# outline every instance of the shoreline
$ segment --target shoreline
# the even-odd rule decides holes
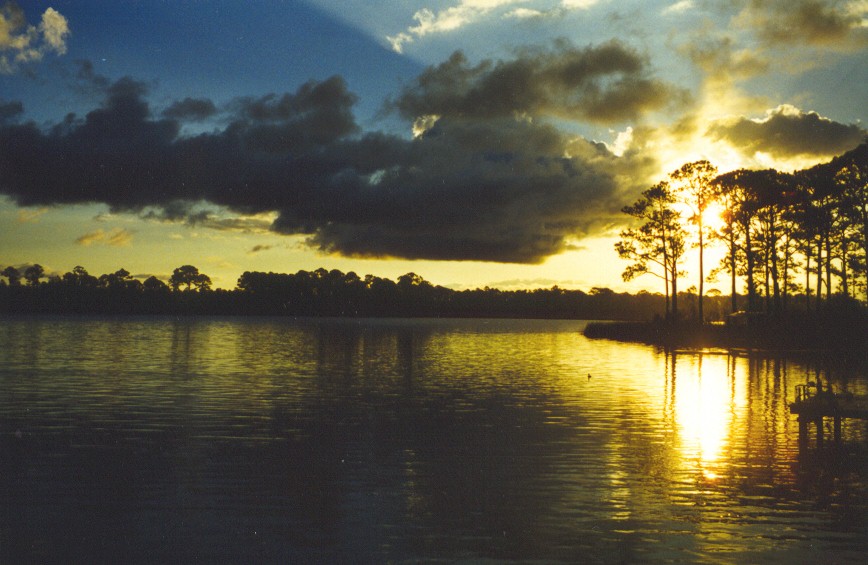
[[[660,321],[644,322],[599,321],[589,322],[583,333],[588,339],[608,339],[616,341],[635,342],[659,346],[668,349],[702,349],[706,348],[734,350],[741,352],[761,351],[788,354],[794,353],[840,357],[856,360],[868,367],[868,324],[863,318],[832,323],[812,320],[770,320],[760,324],[745,326],[688,322],[673,324]]]

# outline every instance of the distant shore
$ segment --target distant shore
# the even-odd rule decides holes
[[[668,323],[662,321],[644,322],[591,322],[585,327],[584,334],[587,338],[637,342],[669,348],[720,348],[812,353],[847,357],[862,362],[868,361],[868,320],[861,316],[833,322],[829,320],[799,319],[771,320],[753,325],[701,324],[696,322]]]

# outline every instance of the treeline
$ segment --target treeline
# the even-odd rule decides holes
[[[704,285],[707,273],[729,275],[730,311],[741,309],[779,317],[795,309],[821,311],[830,307],[833,301],[859,300],[868,303],[868,142],[824,164],[791,173],[742,169],[718,175],[716,167],[706,160],[688,163],[642,193],[641,197],[622,211],[634,219],[636,227],[623,231],[615,250],[630,263],[622,275],[625,281],[647,273],[658,277],[664,285],[667,317],[679,319],[679,283],[683,275],[682,263],[691,246],[698,252],[698,317],[704,320]],[[718,245],[727,251],[720,265],[710,267],[704,263],[707,246]],[[712,212],[720,216],[720,226],[713,225]],[[737,289],[739,280],[746,296],[740,298]]]
[[[97,277],[78,267],[61,276],[46,277],[38,265],[22,274],[8,268],[0,273],[0,314],[192,315],[337,316],[348,317],[470,317],[645,320],[659,314],[663,308],[664,296],[652,293],[617,293],[607,288],[592,288],[588,292],[557,288],[507,291],[489,288],[459,291],[432,284],[415,273],[404,274],[395,281],[370,275],[365,276],[333,270],[300,271],[294,274],[246,272],[240,276],[234,290],[211,289],[210,278],[188,264],[177,269],[167,284],[152,276],[143,282],[133,278],[125,269]],[[713,310],[723,313],[725,302],[724,297],[715,297]],[[684,301],[696,295],[684,295]]]

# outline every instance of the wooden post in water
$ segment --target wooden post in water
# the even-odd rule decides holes
[[[806,447],[808,442],[808,419],[801,414],[798,416],[799,434],[799,444],[800,448]]]
[[[817,443],[817,447],[822,447],[823,443],[823,421],[822,416],[815,419],[816,427],[816,431],[817,437],[816,441]]]
[[[824,442],[824,432],[823,425],[824,417],[832,418],[832,428],[833,438],[836,445],[842,441],[842,422],[843,418],[859,419],[868,421],[868,397],[855,397],[849,393],[833,393],[831,386],[825,390],[813,383],[808,383],[804,385],[796,385],[796,399],[790,406],[791,412],[798,415],[799,431],[799,447],[806,447],[808,443],[809,433],[808,429],[812,422],[816,427],[816,447],[822,447]],[[817,392],[812,394],[812,388],[816,388]]]

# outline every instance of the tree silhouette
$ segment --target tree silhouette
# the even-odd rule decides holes
[[[187,292],[194,287],[198,291],[203,291],[210,290],[212,283],[210,277],[199,272],[197,267],[190,265],[184,265],[175,269],[169,280],[169,284],[173,291],[178,291],[182,285],[186,285]]]
[[[727,254],[723,259],[719,270],[729,273],[731,286],[730,295],[730,313],[738,310],[737,278],[739,265],[739,239],[738,235],[739,217],[742,212],[740,206],[743,197],[738,180],[743,171],[734,171],[717,177],[713,182],[716,200],[723,205],[724,209],[722,216],[724,223],[720,231],[712,235],[717,239],[724,242],[727,247]],[[713,276],[716,271],[711,271]]]
[[[100,286],[115,289],[133,287],[135,282],[131,275],[127,270],[122,268],[115,272],[114,273],[101,275],[98,280]]]
[[[801,198],[799,203],[800,209],[798,213],[802,221],[802,227],[808,236],[815,240],[817,255],[817,297],[822,299],[822,290],[825,285],[827,303],[832,294],[832,277],[836,270],[833,265],[836,259],[844,261],[842,252],[843,239],[848,227],[845,215],[841,213],[841,186],[835,183],[833,169],[824,165],[819,165],[802,172],[799,176]]]
[[[699,257],[698,315],[700,322],[704,320],[703,304],[704,300],[704,240],[705,234],[703,217],[706,209],[714,200],[714,193],[712,182],[717,173],[717,168],[706,160],[702,160],[686,164],[670,174],[670,178],[676,185],[675,191],[682,194],[683,202],[689,206],[693,214],[690,220],[697,225]]]
[[[64,274],[61,279],[65,284],[80,287],[95,287],[99,282],[97,278],[89,274],[85,268],[77,265],[72,271]]]
[[[854,244],[858,248],[857,255],[853,257],[852,265],[864,290],[866,302],[868,299],[868,143],[864,143],[853,151],[832,162],[834,174],[834,181],[841,189],[842,206],[841,213],[847,220]]]
[[[622,212],[638,220],[645,221],[638,228],[623,230],[620,234],[621,239],[615,246],[618,253],[621,258],[632,262],[621,275],[625,282],[644,274],[651,274],[663,280],[665,291],[665,315],[677,320],[678,306],[678,291],[677,282],[679,274],[678,266],[684,251],[685,241],[685,232],[679,220],[679,214],[671,207],[675,200],[668,183],[664,181],[644,191],[639,199],[633,204],[623,208]]]
[[[34,264],[25,269],[23,276],[24,278],[30,286],[34,286],[38,285],[40,280],[45,274],[44,268],[38,264]]]
[[[20,285],[21,275],[20,271],[16,268],[12,266],[7,266],[0,274],[6,277],[10,286],[16,286]]]
[[[143,283],[143,290],[148,291],[155,292],[168,290],[170,288],[163,281],[154,276],[149,276]]]
[[[791,204],[794,187],[791,176],[772,169],[753,172],[748,188],[752,193],[752,199],[756,206],[755,238],[762,261],[762,272],[766,311],[780,313],[782,306],[782,293],[788,284],[788,267],[792,253],[790,241],[793,229],[785,220],[785,214]]]

